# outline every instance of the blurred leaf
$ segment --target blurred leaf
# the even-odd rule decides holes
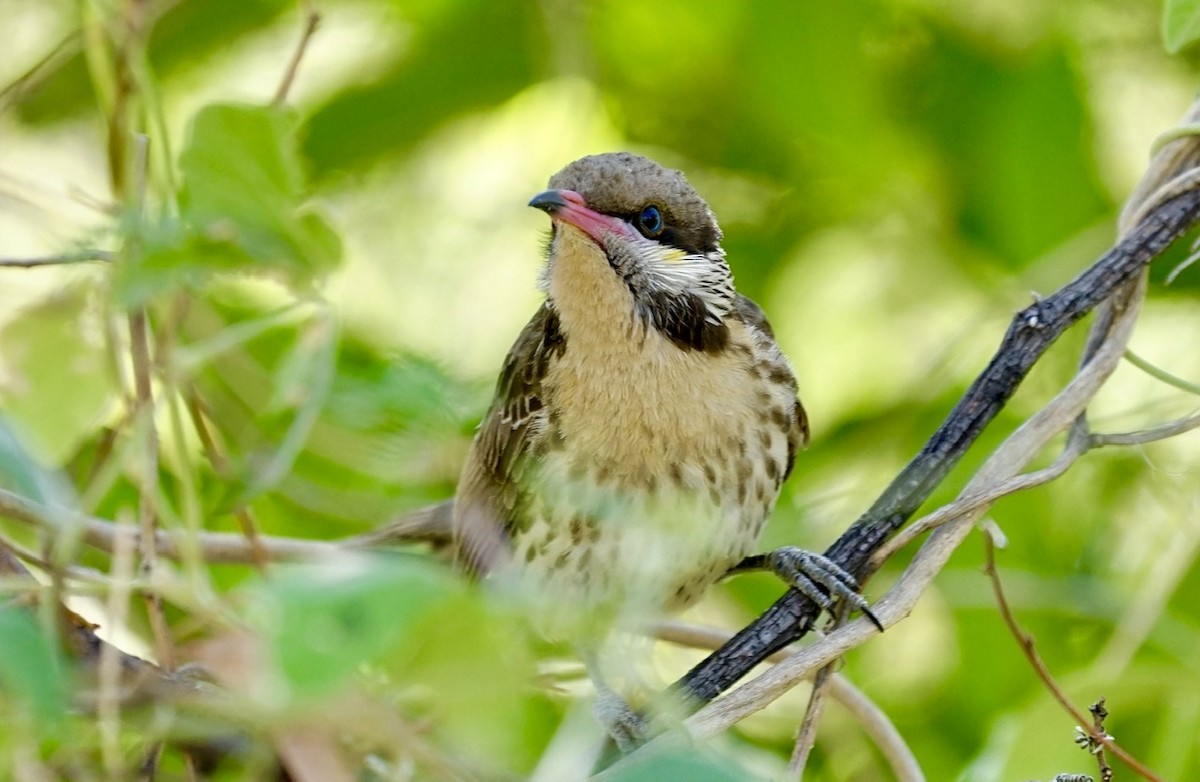
[[[0,415],[0,485],[36,502],[57,507],[72,507],[77,504],[74,490],[61,474],[47,470],[26,450],[4,418]]]
[[[35,719],[47,728],[60,721],[66,713],[68,689],[62,660],[58,648],[49,642],[28,610],[15,607],[0,607],[0,686],[27,705]]]
[[[340,239],[326,221],[318,215],[301,211],[305,200],[305,178],[296,145],[297,118],[290,112],[272,107],[214,104],[202,108],[194,118],[179,162],[184,181],[181,197],[181,220],[152,225],[143,236],[143,254],[118,269],[117,288],[124,303],[134,304],[172,284],[198,281],[214,271],[280,270],[295,285],[335,268],[341,256]]]
[[[312,159],[316,176],[322,179],[335,171],[360,167],[386,155],[400,155],[436,127],[467,112],[503,102],[529,84],[535,76],[535,63],[549,48],[545,41],[544,21],[536,5],[516,0],[460,0],[449,3],[419,4],[411,10],[402,2],[400,7],[422,15],[426,25],[416,29],[411,50],[395,69],[370,85],[344,90],[313,114],[306,127],[305,153]]]
[[[443,367],[428,359],[413,354],[385,358],[365,354],[361,346],[353,352],[344,344],[339,359],[339,369],[330,401],[329,414],[335,422],[353,429],[395,432],[406,431],[452,431],[460,429],[465,421],[476,413],[483,401],[463,383],[449,376]]]
[[[303,699],[332,694],[362,664],[376,660],[405,641],[414,642],[413,628],[457,591],[456,581],[443,568],[424,560],[399,556],[355,559],[339,565],[297,567],[277,572],[269,582],[261,584],[255,592],[250,624],[262,632],[294,696]]]
[[[148,45],[148,56],[155,74],[161,78],[169,77],[183,70],[201,67],[215,54],[229,51],[230,43],[264,28],[296,4],[284,0],[184,0],[179,2],[161,4],[161,16],[157,16]],[[46,73],[38,86],[15,106],[20,121],[32,124],[48,124],[68,119],[95,107],[95,100],[84,54],[80,53],[65,60],[54,70]],[[280,71],[287,60],[281,56]]]
[[[23,312],[0,330],[0,351],[6,371],[0,381],[0,402],[8,419],[21,434],[26,446],[45,464],[56,466],[62,465],[98,423],[103,413],[115,398],[103,346],[93,338],[96,326],[86,320],[87,293],[81,286],[71,286]]]
[[[1172,54],[1177,54],[1195,43],[1200,37],[1200,0],[1166,0],[1163,17],[1162,33],[1166,50]]]
[[[274,487],[285,478],[304,448],[325,404],[336,373],[336,359],[338,330],[331,318],[323,317],[308,324],[299,332],[296,343],[272,374],[272,393],[263,410],[267,418],[276,418],[282,431],[277,443],[272,443],[269,455],[265,460],[252,453],[247,461],[252,465],[245,487],[236,504],[246,503],[255,496]]]
[[[428,694],[428,709],[450,737],[454,746],[469,749],[473,757],[514,769],[532,764],[548,741],[556,720],[549,719],[531,687],[536,675],[522,621],[480,591],[463,592],[440,605],[437,612],[427,614],[416,636],[420,641],[405,648],[411,653],[394,659],[397,680],[422,686]]]
[[[611,775],[613,782],[658,782],[662,780],[688,780],[692,782],[744,782],[758,778],[710,755],[693,750],[680,750],[672,752],[654,755],[641,761],[636,761]]]
[[[1080,87],[1080,78],[1062,44],[1052,38],[1016,59],[1010,54],[997,54],[936,25],[929,26],[932,40],[903,77],[908,87],[897,92],[896,108],[929,136],[929,142],[945,153],[943,173],[962,233],[989,250],[1011,268],[1023,268],[1045,252],[1103,216],[1111,208],[1099,180],[1087,142],[1092,133],[1091,120]]]

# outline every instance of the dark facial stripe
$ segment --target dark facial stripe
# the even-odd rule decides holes
[[[672,294],[657,293],[639,303],[639,308],[650,324],[680,348],[715,353],[726,348],[729,338],[729,328],[723,323],[714,324],[708,318],[707,308],[700,297],[691,293]]]

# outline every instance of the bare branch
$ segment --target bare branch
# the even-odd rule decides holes
[[[71,510],[42,505],[0,487],[0,515],[49,532],[55,535],[80,534],[84,543],[109,553],[114,552],[121,538],[135,534],[133,530],[125,529],[109,521],[93,517]],[[159,555],[180,562],[184,547],[196,545],[206,561],[212,564],[252,564],[254,554],[247,540],[240,534],[207,532],[196,536],[186,532],[155,530],[156,545]],[[352,539],[344,544],[320,541],[268,536],[260,536],[259,540],[272,561],[321,560],[361,548]]]
[[[828,694],[852,715],[883,754],[899,782],[924,782],[925,777],[914,754],[886,713],[840,673],[834,673],[828,680]],[[646,626],[645,633],[671,643],[703,649],[717,649],[733,635],[728,631],[675,621],[660,621]],[[797,651],[793,646],[774,653],[767,661],[777,663],[789,658]]]
[[[1190,136],[1169,143],[1154,161],[1121,215],[1121,240],[1101,258],[1054,294],[1017,313],[993,358],[928,442],[859,520],[824,554],[860,579],[869,574],[875,552],[918,510],[1005,404],[1037,360],[1066,329],[1135,280],[1140,280],[1147,265],[1200,220],[1200,143]],[[707,702],[726,689],[772,652],[804,636],[812,627],[820,608],[795,590],[791,590],[716,653],[692,669],[674,686],[695,701]],[[1078,404],[1071,415],[1081,415],[1086,404]],[[1192,108],[1193,119],[1200,115],[1200,101]],[[977,491],[991,483],[972,482]],[[961,522],[943,527],[935,536],[948,530]],[[1008,479],[1017,473],[1011,471],[1000,479]]]
[[[217,475],[223,478],[228,477],[229,471],[227,461],[218,447],[207,422],[203,401],[194,385],[189,387],[186,402],[186,406],[194,429],[209,461]],[[257,524],[249,507],[240,502],[234,509],[234,515],[251,551],[254,566],[261,572],[266,572],[269,556],[263,546]]]
[[[1093,731],[1099,735],[1108,736],[1104,723],[1108,715],[1105,705],[1105,698],[1102,697],[1088,708],[1093,717]],[[1103,744],[1098,744],[1091,750],[1097,759],[1099,773],[1102,782],[1112,782],[1114,773],[1105,756]]]
[[[1146,281],[1143,275],[1112,304],[1116,315],[1109,325],[1108,338],[1101,343],[1092,358],[1055,398],[1008,437],[983,465],[962,492],[963,497],[1011,477],[1032,460],[1050,440],[1072,425],[1096,392],[1117,367],[1135,322]],[[709,738],[769,704],[825,664],[867,641],[874,633],[866,619],[856,619],[707,706],[685,722],[689,730],[696,739]],[[874,611],[886,628],[906,617],[921,595],[987,508],[979,508],[938,528],[924,544],[892,589],[874,604]],[[735,664],[746,664],[748,660],[735,660]],[[745,629],[733,639],[746,636]]]

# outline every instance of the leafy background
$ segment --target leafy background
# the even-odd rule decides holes
[[[763,544],[824,548],[916,451],[990,354],[1014,310],[1064,282],[1110,245],[1118,206],[1135,183],[1155,137],[1179,119],[1194,89],[1192,3],[1170,4],[1164,52],[1161,6],[1147,2],[771,2],[416,0],[327,2],[284,112],[269,106],[303,24],[303,8],[273,0],[152,3],[133,116],[150,141],[141,215],[111,190],[105,125],[125,11],[119,3],[0,0],[6,46],[0,102],[0,256],[27,257],[98,247],[118,254],[115,262],[0,271],[0,466],[6,488],[112,520],[134,516],[144,432],[129,424],[127,338],[119,312],[145,306],[154,328],[161,451],[158,500],[163,526],[234,531],[243,508],[267,534],[343,538],[450,493],[502,356],[534,307],[545,217],[523,205],[553,171],[582,154],[627,147],[684,170],[719,215],[739,288],[763,304],[797,369],[816,435],[782,497]],[[166,579],[167,616],[181,645],[218,638],[229,623],[258,628],[275,667],[245,691],[244,729],[255,736],[292,721],[331,719],[396,779],[411,761],[417,778],[526,775],[575,721],[566,690],[533,686],[548,657],[501,601],[463,586],[420,557],[318,573],[210,565],[188,556]],[[1142,448],[1095,452],[1055,483],[1000,502],[993,515],[1011,542],[999,561],[1018,614],[1077,703],[1108,696],[1110,733],[1168,780],[1200,774],[1200,616],[1197,612],[1200,450],[1194,435]],[[976,541],[963,547],[910,618],[846,660],[844,672],[886,709],[932,779],[1041,779],[1094,767],[1072,743],[1072,724],[1037,683],[994,610]],[[17,769],[32,756],[49,768],[87,768],[102,753],[87,720],[54,715],[65,697],[53,653],[33,675],[10,662],[38,643],[23,619],[1,615],[0,709],[16,728],[0,739],[1,761]],[[1178,376],[1200,376],[1195,271],[1166,284],[1171,258],[1159,263],[1133,350]],[[716,743],[711,778],[771,777],[785,764],[806,695],[797,690]],[[1125,366],[1102,393],[1092,417],[1097,430],[1136,429],[1191,411],[1194,398]],[[1049,354],[935,500],[949,500],[973,465],[1070,375],[1082,341],[1077,329]],[[819,732],[810,779],[887,779],[884,761],[848,716],[832,705]],[[105,581],[83,578],[73,603],[129,651],[151,655],[141,603],[113,617]],[[689,618],[735,630],[779,594],[771,578],[746,577],[721,588]],[[214,467],[186,411],[199,398],[227,463]],[[647,677],[669,682],[699,656],[664,646]],[[136,721],[130,721],[109,771],[136,764]],[[39,540],[27,528],[5,523],[5,538],[37,551]],[[69,559],[108,572],[108,557],[72,546]],[[227,764],[228,779],[260,773],[264,760]],[[868,590],[880,595],[904,564],[895,561]],[[182,773],[179,754],[167,751],[163,773]]]

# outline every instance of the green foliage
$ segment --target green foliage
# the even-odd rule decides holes
[[[632,763],[610,776],[617,782],[651,782],[655,780],[682,779],[692,780],[696,782],[738,782],[751,780],[757,778],[726,763],[703,754],[682,751],[655,755]]]
[[[447,573],[426,562],[406,558],[398,561],[379,560],[351,561],[339,566],[307,567],[288,571],[263,584],[254,594],[249,623],[260,629],[294,698],[302,699],[329,695],[345,684],[346,679],[362,665],[378,661],[386,653],[396,654],[401,643],[419,643],[412,635],[423,619],[447,606],[456,586]]]
[[[297,117],[289,111],[270,107],[211,105],[202,109],[193,119],[179,165],[184,178],[179,219],[168,218],[150,230],[141,253],[122,266],[116,282],[119,300],[126,305],[136,305],[185,281],[196,284],[213,272],[276,270],[284,273],[291,284],[302,287],[311,279],[332,269],[340,258],[340,241],[330,225],[316,213],[302,211],[305,187],[302,164],[296,150]]]
[[[1064,12],[1041,3],[782,2],[390,0],[328,1],[285,108],[270,103],[302,26],[294,2],[189,0],[170,3],[17,4],[0,114],[4,145],[0,257],[92,247],[109,250],[114,261],[63,270],[0,270],[0,486],[36,501],[125,523],[149,496],[160,525],[194,543],[199,531],[236,531],[249,518],[263,533],[305,539],[342,539],[388,522],[404,510],[449,497],[503,357],[536,300],[537,235],[545,220],[522,206],[556,168],[580,155],[625,146],[683,169],[716,210],[739,289],[762,302],[797,371],[814,430],[763,541],[824,548],[917,450],[989,357],[1014,310],[1068,279],[1108,245],[1114,220],[1153,139],[1186,107],[1195,74],[1158,51],[1188,52],[1200,27],[1195,1],[1075,4]],[[229,687],[215,733],[247,752],[224,758],[221,778],[268,776],[280,736],[302,722],[379,778],[513,778],[528,774],[577,740],[567,701],[582,689],[497,590],[465,585],[420,548],[317,565],[213,566],[186,544],[180,561],[134,583],[162,591],[178,652],[244,633],[264,656],[248,688]],[[1110,731],[1167,778],[1194,778],[1200,768],[1195,480],[1200,463],[1194,440],[1181,438],[1137,451],[1096,451],[1051,485],[1002,500],[992,514],[1011,540],[999,561],[1017,613],[1077,703],[1109,695]],[[1042,779],[1095,767],[1071,742],[1073,723],[1052,705],[997,616],[975,544],[960,549],[912,617],[847,657],[843,671],[888,713],[931,779]],[[66,662],[27,610],[0,608],[0,711],[23,726],[0,737],[0,777],[27,761],[46,779],[101,765],[133,774],[152,738],[168,738],[162,776],[185,771],[176,738],[212,737],[186,709],[123,713],[116,747],[104,746],[89,711],[72,722],[55,716],[78,706]],[[716,746],[637,760],[616,779],[744,779],[781,773],[805,704],[797,692],[741,724]],[[1182,377],[1200,376],[1194,351],[1196,266],[1163,290],[1167,272],[1189,255],[1182,241],[1156,265],[1134,349]],[[1055,347],[933,500],[948,502],[995,445],[1056,392],[1078,363],[1083,335],[1076,329]],[[850,716],[829,704],[805,779],[887,779],[887,763]],[[1193,403],[1124,368],[1090,414],[1095,431],[1137,429],[1186,413]],[[61,545],[3,519],[0,540],[101,571],[62,570],[64,590],[103,594],[126,578],[107,553]],[[781,592],[763,575],[722,586],[696,619],[736,630]],[[136,406],[127,315],[136,309],[149,320],[154,420]],[[107,156],[137,159],[135,132],[149,139],[148,176],[106,193]],[[93,606],[104,629],[154,648],[143,600],[132,600],[126,625]],[[693,663],[672,647],[656,658],[647,690]],[[867,587],[878,599],[910,556],[902,551]],[[97,72],[122,72],[128,94],[96,96]],[[589,744],[579,739],[578,775],[587,772]],[[158,465],[148,494],[144,456]],[[32,69],[69,32],[64,49]]]
[[[66,669],[60,653],[28,610],[18,607],[0,607],[0,699],[13,698],[43,731],[52,732],[61,722],[66,714],[70,693]]]
[[[35,454],[49,464],[58,464],[79,446],[86,433],[93,429],[115,400],[103,346],[86,335],[95,327],[95,314],[88,311],[89,292],[81,285],[68,285],[53,295],[25,309],[0,329],[0,349],[7,368],[20,382],[8,384],[3,393],[5,416],[15,423]]]
[[[1167,51],[1173,54],[1177,54],[1193,45],[1200,37],[1200,4],[1194,0],[1166,0],[1162,28],[1163,39]]]

